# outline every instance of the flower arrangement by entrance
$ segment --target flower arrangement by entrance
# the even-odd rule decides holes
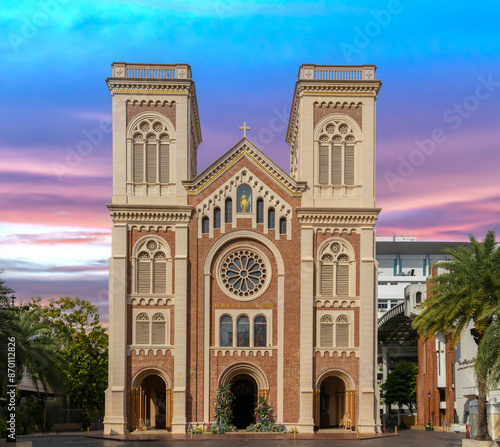
[[[234,397],[231,391],[231,383],[226,386],[221,386],[217,389],[216,396],[214,416],[215,418],[215,424],[207,424],[207,431],[211,431],[212,434],[223,434],[227,432],[233,432],[238,430],[232,423],[233,416],[232,411],[232,405]]]
[[[247,427],[247,431],[260,432],[287,432],[288,430],[284,424],[276,424],[272,423],[272,417],[271,415],[273,410],[271,406],[264,397],[259,397],[258,403],[257,403],[254,414],[256,423],[251,425]]]

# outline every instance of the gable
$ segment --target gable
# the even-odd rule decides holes
[[[188,196],[196,195],[201,193],[211,184],[222,176],[228,170],[239,161],[245,158],[252,163],[275,183],[276,186],[286,191],[292,196],[301,196],[306,186],[306,182],[298,182],[291,177],[266,155],[251,142],[247,138],[243,138],[220,158],[192,180],[182,182],[185,188]]]

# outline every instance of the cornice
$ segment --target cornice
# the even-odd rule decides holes
[[[106,82],[112,96],[123,94],[129,95],[133,94],[164,95],[188,95],[192,119],[191,124],[196,149],[202,141],[202,137],[196,93],[195,84],[191,79],[175,79],[129,78],[107,77]]]
[[[377,80],[369,81],[347,81],[337,80],[333,81],[325,80],[297,80],[293,97],[289,123],[286,136],[286,141],[290,147],[293,147],[294,141],[297,134],[298,126],[297,122],[300,99],[302,96],[325,95],[355,96],[364,97],[371,97],[376,98],[383,82]]]
[[[139,223],[156,224],[160,223],[166,225],[170,224],[189,223],[193,212],[193,206],[180,206],[136,205],[119,205],[107,204],[113,223],[130,223],[135,224]]]
[[[296,209],[298,220],[300,224],[319,225],[366,225],[373,226],[376,222],[381,209],[375,208],[370,210],[364,209],[340,209],[318,208],[305,208],[301,207]]]
[[[241,158],[246,157],[265,172],[293,196],[301,196],[307,185],[307,182],[297,182],[280,168],[269,158],[245,137],[230,150],[195,178],[189,181],[183,181],[183,184],[188,194],[194,195],[199,193],[218,178]]]

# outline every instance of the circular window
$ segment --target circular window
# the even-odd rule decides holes
[[[251,300],[256,298],[262,294],[268,287],[271,274],[268,261],[264,254],[253,248],[240,248],[232,251],[222,257],[218,267],[218,278],[219,284],[223,291],[230,297],[241,300]]]

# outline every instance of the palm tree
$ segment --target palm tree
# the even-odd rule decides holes
[[[500,248],[496,247],[494,231],[489,231],[482,243],[470,235],[470,247],[459,247],[455,249],[445,249],[444,251],[452,256],[450,260],[441,262],[434,266],[445,271],[430,280],[432,284],[427,298],[422,305],[422,311],[413,322],[413,326],[426,341],[439,331],[452,333],[452,342],[456,346],[464,330],[472,323],[478,341],[480,354],[485,346],[482,342],[486,332],[494,321],[494,312],[500,302]],[[491,440],[487,430],[487,415],[486,411],[488,375],[484,368],[480,368],[476,377],[478,388],[478,427],[477,440]]]
[[[19,376],[23,373],[25,367],[38,391],[40,384],[45,392],[49,390],[53,392],[61,390],[64,384],[64,370],[59,353],[61,346],[58,338],[54,335],[53,326],[48,320],[44,319],[40,311],[33,309],[25,310],[21,306],[17,309],[16,318],[17,316],[16,341],[16,360]]]
[[[478,350],[478,353],[475,365],[476,374],[479,376],[488,376],[487,389],[490,390],[496,387],[500,382],[500,303],[494,313],[491,323],[485,332]]]

